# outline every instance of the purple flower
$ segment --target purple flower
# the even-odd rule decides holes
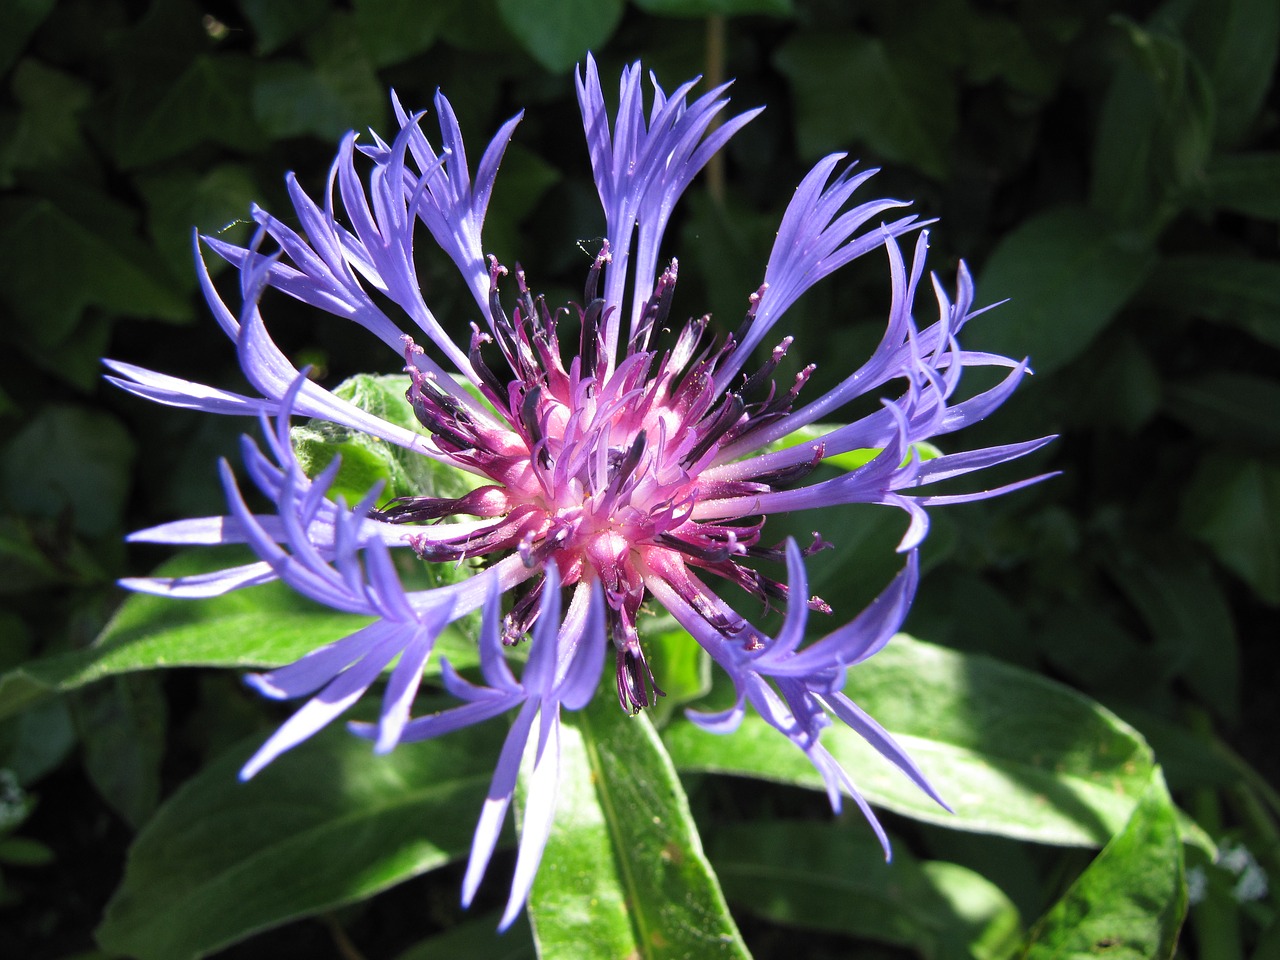
[[[247,248],[204,237],[204,245],[238,269],[243,307],[233,312],[217,293],[201,260],[203,291],[258,396],[243,396],[113,361],[114,383],[155,401],[217,413],[259,415],[267,451],[244,439],[248,476],[275,510],[252,514],[224,463],[229,515],[180,521],[137,533],[132,539],[178,544],[248,543],[259,561],[201,577],[126,580],[129,588],[179,597],[208,596],[277,578],[324,605],[373,617],[371,625],[249,682],[266,697],[309,699],[245,765],[245,778],[340,715],[391,666],[377,724],[352,726],[380,751],[515,712],[475,837],[463,895],[469,903],[493,852],[529,741],[534,754],[527,812],[505,926],[524,904],[551,826],[559,759],[560,709],[581,709],[597,688],[606,647],[611,647],[621,708],[635,713],[661,698],[661,664],[649,663],[635,620],[650,596],[663,605],[732,679],[737,699],[729,711],[690,717],[711,732],[732,730],[748,705],[811,757],[836,809],[847,792],[885,836],[848,776],[819,742],[833,717],[854,729],[937,800],[922,774],[886,732],[842,694],[846,669],[880,650],[902,623],[917,587],[916,547],[926,535],[931,505],[986,498],[1032,481],[974,493],[932,495],[928,485],[1021,457],[1047,440],[929,456],[927,443],[983,418],[1003,402],[1027,372],[1025,363],[960,348],[956,336],[975,314],[971,278],[962,263],[954,297],[932,276],[937,319],[921,327],[914,314],[928,240],[918,231],[908,264],[898,240],[921,226],[913,215],[887,220],[902,202],[851,199],[872,174],[828,156],[801,181],[785,213],[762,279],[735,334],[716,339],[705,317],[678,325],[670,315],[678,262],[659,262],[665,226],[679,196],[709,159],[757,110],[711,125],[726,105],[723,86],[690,101],[691,81],[668,96],[656,85],[646,112],[639,64],[622,73],[618,115],[611,125],[593,60],[576,83],[591,162],[604,213],[605,238],[587,273],[583,305],[556,311],[531,292],[523,272],[485,257],[480,233],[495,176],[518,116],[499,129],[472,176],[452,107],[438,94],[439,149],[395,99],[399,129],[391,141],[344,138],[320,204],[288,178],[294,209],[283,221],[256,207],[257,236]],[[848,503],[886,503],[908,512],[904,570],[864,612],[806,645],[807,613],[831,609],[807,591],[804,557],[827,546],[816,533],[808,548],[761,541],[766,515]],[[869,360],[826,394],[800,402],[812,365],[779,387],[772,378],[792,339],[781,337],[761,365],[747,368],[784,313],[808,288],[849,261],[877,250],[888,259],[892,300],[884,335]],[[385,421],[308,380],[270,340],[258,304],[267,287],[362,326],[403,356],[412,382],[407,397],[426,434]],[[480,484],[466,496],[408,495],[380,503],[376,488],[354,507],[328,495],[339,464],[308,478],[296,460],[287,425],[294,414],[329,421],[473,474]],[[450,339],[429,309],[413,264],[423,228],[463,274],[480,317],[465,348]],[[481,609],[479,686],[443,664],[443,685],[461,703],[438,714],[410,719],[422,671],[442,629]],[[483,569],[448,587],[407,591],[392,564],[391,550],[410,550],[425,563],[483,562]],[[710,589],[707,578],[725,579],[766,602],[785,600],[787,617],[775,637],[755,626]],[[965,366],[1006,367],[1007,375],[991,389],[952,401]],[[865,465],[806,483],[824,460],[862,451]],[[850,402],[869,393],[881,400],[878,410],[844,425],[829,425]],[[503,653],[527,635],[531,646],[519,681]],[[760,571],[771,563],[786,565],[785,582]],[[403,333],[406,316],[421,344]]]

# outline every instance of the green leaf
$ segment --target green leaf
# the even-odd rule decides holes
[[[1197,432],[1202,438],[1213,441],[1234,443],[1244,448],[1280,449],[1280,422],[1273,413],[1280,408],[1280,385],[1273,379],[1251,374],[1215,370],[1187,380],[1174,382],[1167,387],[1167,404],[1170,414]]]
[[[308,600],[277,581],[204,600],[178,600],[147,594],[132,594],[90,648],[40,659],[0,675],[0,717],[10,715],[50,694],[68,691],[107,677],[145,670],[198,666],[238,669],[265,669],[283,665],[367,625],[368,617],[339,613]],[[441,656],[461,670],[478,662],[476,645],[456,623],[436,638],[435,654],[424,669],[426,677],[438,676]],[[193,552],[159,568],[158,576],[176,576],[214,569],[207,558]]]
[[[291,662],[308,652],[351,633],[369,623],[368,617],[339,613],[304,598],[277,581],[204,600],[177,600],[142,593],[130,595],[91,648],[39,659],[0,676],[0,717],[10,715],[52,693],[68,691],[106,677],[151,669],[196,666],[209,666],[239,669],[268,668]],[[437,673],[440,654],[461,668],[477,662],[476,645],[455,629],[447,629],[437,641],[437,655],[428,662],[427,674]],[[158,576],[179,576],[219,569],[214,557],[227,554],[211,550],[189,553],[159,568]],[[241,552],[227,566],[245,559]]]
[[[950,142],[958,127],[955,86],[939,65],[915,51],[909,43],[896,43],[854,32],[822,28],[796,34],[783,45],[776,57],[779,69],[791,79],[796,105],[796,132],[801,156],[812,159],[832,151],[864,144],[885,160],[908,164],[938,180],[946,177],[949,166]]]
[[[503,23],[525,51],[546,69],[554,73],[564,72],[583,59],[588,52],[602,48],[613,33],[620,21],[624,5],[622,0],[498,0],[498,10]]]
[[[132,236],[132,212],[102,194],[82,189],[65,209],[46,198],[12,196],[0,199],[0,302],[6,306],[17,329],[5,332],[49,348],[67,341],[83,311],[90,306],[115,314],[171,320],[187,319],[190,309],[169,278],[147,261],[145,249],[135,247]]]
[[[329,8],[325,0],[295,0],[289,3],[280,3],[273,0],[239,0],[239,5],[254,32],[256,40],[255,47],[259,54],[269,54],[295,39],[324,18]]]
[[[287,587],[271,583],[208,600],[179,601],[143,594],[131,595],[92,648],[42,658],[0,675],[0,716],[9,716],[53,693],[65,692],[110,676],[151,669],[192,666],[214,666],[240,669],[279,666],[367,624],[367,618],[335,613],[304,602]]]
[[[70,700],[84,753],[85,771],[103,799],[135,830],[141,827],[155,810],[161,795],[161,762],[164,756],[167,721],[167,705],[160,685],[155,675],[131,674],[112,678],[106,683],[79,690]]]
[[[1262,600],[1273,605],[1280,605],[1280,506],[1280,467],[1257,459],[1211,454],[1198,463],[1184,497],[1179,523],[1180,527],[1210,547],[1219,561],[1251,586]]]
[[[10,81],[11,95],[20,108],[16,127],[0,146],[0,185],[11,186],[13,170],[40,170],[44,168],[64,168],[86,160],[86,147],[80,126],[80,116],[91,101],[91,88],[78,78],[31,59],[24,59],[17,66]]]
[[[986,85],[998,80],[1041,101],[1052,95],[1057,87],[1062,69],[1062,54],[1049,45],[1035,40],[1026,26],[1009,18],[970,10],[966,18],[968,30],[968,49],[961,65],[966,71],[965,81],[976,86]]]
[[[571,715],[563,730],[558,811],[527,909],[541,957],[654,959],[685,957],[749,957],[703,851],[678,776],[647,717],[623,715],[611,697],[597,696],[587,710]]]
[[[872,803],[907,816],[948,827],[1061,845],[1098,846],[1120,829],[1146,785],[1154,761],[1138,733],[1102,707],[1070,689],[1035,674],[982,656],[966,655],[899,635],[873,658],[850,670],[845,692],[890,731],[956,813],[948,815],[854,732],[838,723],[824,731],[821,739]],[[679,769],[734,774],[821,790],[821,777],[798,748],[751,711],[736,733],[722,737],[708,734],[688,721],[671,723],[663,736]]]
[[[296,453],[305,473],[314,477],[340,454],[342,463],[329,495],[332,500],[341,494],[350,505],[358,502],[376,482],[385,482],[382,501],[405,496],[459,497],[478,486],[481,481],[473,475],[383,440],[324,421],[313,421],[293,429],[292,437]],[[360,374],[340,383],[333,393],[366,411],[405,429],[425,434],[405,396],[411,382],[407,375],[376,375]]]
[[[20,594],[31,589],[52,584],[91,585],[100,583],[107,578],[96,557],[78,537],[66,537],[65,531],[59,531],[56,520],[30,517],[20,518],[0,516],[0,595]]]
[[[1200,63],[1204,64],[1214,95],[1216,111],[1217,140],[1233,144],[1246,136],[1254,126],[1268,91],[1273,84],[1275,67],[1280,47],[1280,5],[1268,0],[1199,0],[1192,7],[1181,31]]]
[[[1280,152],[1253,152],[1218,157],[1208,166],[1203,193],[1210,206],[1234,211],[1248,216],[1280,222]]]
[[[786,925],[836,932],[907,947],[935,960],[994,960],[1008,956],[1023,936],[1017,909],[994,884],[963,866],[941,862],[920,863],[899,846],[888,864],[876,839],[858,823],[781,822],[740,823],[717,827],[708,837],[710,856],[731,903]]]
[[[492,201],[485,218],[484,231],[485,249],[494,251],[501,262],[515,262],[527,235],[521,228],[521,223],[534,209],[549,189],[562,178],[557,169],[523,146],[513,141],[503,155],[502,172],[496,181]]]
[[[801,427],[782,439],[765,446],[766,452],[773,452],[813,441],[845,425],[835,423],[817,423]],[[882,448],[859,448],[824,458],[821,465],[845,471],[853,471],[867,464],[882,452]],[[942,456],[942,451],[935,445],[926,441],[911,443],[904,462],[909,461],[913,456],[923,462]]]
[[[374,66],[379,68],[393,65],[431,48],[440,32],[441,27],[457,4],[443,1],[424,5],[418,0],[354,0],[355,23],[363,44]]]
[[[306,61],[282,58],[261,63],[254,79],[252,93],[253,112],[257,121],[274,139],[310,135],[330,142],[338,139],[348,131],[381,126],[387,115],[388,100],[361,43],[353,16],[334,13],[326,19],[322,28],[308,36],[305,46],[308,57]]]
[[[105,951],[146,960],[186,960],[204,955],[262,929],[329,908],[361,900],[406,879],[441,866],[465,854],[476,817],[489,782],[500,731],[492,724],[420,744],[405,744],[389,755],[375,756],[368,743],[332,728],[274,763],[248,783],[240,783],[236,773],[256,745],[240,748],[216,761],[183,786],[155,815],[132,846],[122,883],[109,904],[96,938]]]
[[[1228,600],[1205,560],[1186,546],[1159,541],[1142,550],[1122,548],[1109,555],[1106,567],[1118,586],[1140,612],[1154,639],[1159,670],[1147,679],[1157,686],[1179,676],[1206,703],[1228,718],[1237,716],[1240,686],[1238,645]]]
[[[76,745],[76,736],[70,712],[66,704],[60,701],[52,700],[38,705],[17,716],[5,718],[0,728],[0,769],[9,769],[20,784],[33,784],[60,766]]]
[[[42,866],[52,863],[56,856],[53,850],[44,844],[31,839],[20,837],[8,837],[0,840],[0,863],[16,866]]]
[[[535,960],[535,952],[527,919],[522,913],[505,932],[497,932],[501,914],[495,913],[469,920],[445,932],[421,941],[397,956],[395,960],[447,960],[452,957],[461,960]]]
[[[175,157],[203,143],[215,143],[237,150],[252,150],[258,147],[262,136],[250,111],[250,92],[254,75],[254,63],[246,56],[222,53],[196,55],[184,64],[180,74],[162,80],[151,73],[135,77],[122,94],[115,110],[114,150],[123,169],[135,169]]]
[[[636,6],[650,14],[691,18],[716,16],[769,15],[789,18],[794,12],[793,0],[634,0]]]
[[[76,532],[93,538],[119,529],[134,458],[134,443],[122,424],[111,415],[80,407],[51,405],[35,416],[6,444],[0,476],[6,501],[22,513],[67,520]]]
[[[146,203],[148,230],[158,252],[173,275],[191,289],[196,286],[196,275],[193,265],[192,231],[213,235],[227,242],[248,244],[253,224],[248,217],[250,206],[262,193],[250,168],[240,164],[225,164],[200,173],[185,168],[137,177],[137,185]],[[215,272],[223,268],[221,258],[209,257],[208,266]]]
[[[1173,955],[1187,903],[1182,854],[1174,807],[1157,768],[1126,825],[1063,896],[1034,927],[1024,956],[1025,960],[1065,960],[1069,958],[1106,957],[1110,960],[1167,960]]]
[[[1115,426],[1131,434],[1136,433],[1159,412],[1163,388],[1160,372],[1147,347],[1127,330],[1122,327],[1104,334],[1105,339],[1099,343],[1092,362],[1080,364],[1063,376],[1070,379],[1058,387],[1058,395],[1071,396],[1072,400],[1066,413],[1072,423],[1094,431],[1103,425]]]
[[[31,36],[54,8],[56,0],[9,0],[5,7],[5,30],[0,33],[0,74],[6,73],[25,47]]]
[[[1176,312],[1180,315],[1224,324],[1246,331],[1265,344],[1280,348],[1280,262],[1239,256],[1199,255],[1182,255],[1164,259],[1151,276],[1141,295],[1142,304]]]
[[[1202,69],[1180,40],[1126,21],[1119,21],[1129,43],[1104,100],[1095,142],[1090,206],[1114,226],[1146,232],[1148,240],[1185,199],[1189,187],[1201,178],[1212,144],[1214,109],[1212,90]]]
[[[711,690],[711,659],[701,645],[668,614],[660,614],[654,617],[642,617],[637,623],[649,663],[654,667],[664,694],[650,712],[653,722],[659,727],[663,726],[680,706],[705,696]]]
[[[1030,356],[1033,368],[1041,374],[1056,370],[1084,352],[1093,338],[1108,325],[1142,283],[1153,262],[1153,255],[1144,248],[1130,246],[1111,234],[1098,218],[1081,208],[1063,207],[1036,214],[1002,239],[989,258],[977,287],[984,303],[1010,299],[966,328],[968,348],[993,351],[1016,357]]]
[[[762,279],[762,269],[777,229],[777,216],[772,212],[763,212],[753,209],[731,190],[722,201],[714,200],[707,191],[693,190],[683,199],[684,217],[680,240],[681,262],[688,262],[706,286],[705,301],[699,299],[715,316],[730,317],[740,315],[748,303],[745,293],[757,289]]]

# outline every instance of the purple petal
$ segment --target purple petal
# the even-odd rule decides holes
[[[521,761],[532,725],[540,706],[536,699],[525,702],[505,740],[477,826],[463,883],[462,902],[464,907],[470,905],[486,870],[497,842],[513,795]]]

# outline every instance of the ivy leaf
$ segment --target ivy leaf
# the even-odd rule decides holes
[[[102,536],[119,528],[135,453],[133,440],[115,416],[71,405],[50,405],[33,417],[4,447],[4,461],[0,471],[0,481],[6,500],[19,511],[37,516],[68,519],[75,532],[91,537]]]
[[[778,51],[778,67],[791,79],[797,108],[796,130],[801,156],[812,158],[854,144],[864,144],[886,160],[909,164],[931,177],[945,179],[949,165],[949,143],[959,124],[953,85],[937,72],[942,68],[916,53],[909,42],[897,43],[851,31],[820,29],[796,34]]]
[[[0,199],[0,302],[9,310],[12,324],[6,335],[16,341],[47,347],[66,342],[86,308],[97,307],[110,313],[169,320],[187,319],[190,309],[170,279],[145,259],[146,253],[132,245],[132,212],[97,191],[82,189],[64,206],[46,198],[12,196]]]
[[[602,48],[613,33],[622,16],[623,0],[498,0],[498,10],[502,21],[524,50],[546,69],[554,73],[563,73],[583,59],[588,52]]]
[[[204,54],[194,56],[177,76],[158,82],[155,76],[138,77],[124,90],[115,110],[115,154],[122,168],[135,169],[175,157],[202,143],[215,143],[242,150],[257,148],[261,134],[249,109],[254,63],[247,57],[223,53],[216,56]]]

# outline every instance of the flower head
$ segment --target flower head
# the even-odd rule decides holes
[[[239,270],[243,307],[229,308],[200,264],[205,294],[258,396],[239,395],[113,361],[116,384],[157,401],[216,413],[257,414],[263,421],[267,451],[246,437],[243,458],[250,479],[275,507],[263,516],[248,509],[230,467],[222,465],[229,515],[181,521],[135,534],[133,539],[185,544],[247,542],[260,560],[200,578],[130,580],[128,587],[180,597],[206,596],[278,578],[319,603],[375,618],[358,632],[248,681],[267,697],[308,699],[243,768],[245,778],[340,715],[390,667],[378,723],[352,726],[380,751],[515,712],[475,838],[463,896],[469,903],[490,858],[529,742],[535,750],[529,803],[505,925],[526,899],[553,817],[561,709],[577,710],[591,700],[610,649],[621,708],[638,712],[661,698],[661,665],[649,662],[636,623],[642,605],[656,599],[730,676],[737,698],[728,711],[690,716],[711,732],[731,730],[749,705],[811,758],[837,807],[849,793],[884,835],[848,776],[819,742],[832,717],[854,728],[933,797],[925,778],[889,735],[842,693],[846,669],[880,650],[903,621],[917,585],[916,548],[928,531],[928,507],[1002,493],[929,494],[928,485],[1020,457],[1046,440],[926,457],[921,445],[986,417],[1028,372],[1024,363],[962,349],[956,337],[975,314],[973,283],[962,264],[954,297],[932,276],[937,318],[919,324],[914,303],[925,272],[927,236],[897,200],[851,201],[874,171],[857,171],[837,154],[820,162],[799,184],[782,220],[761,282],[734,334],[715,336],[706,316],[679,324],[671,314],[679,263],[659,260],[665,227],[680,194],[709,159],[756,111],[713,124],[726,105],[723,86],[690,101],[691,81],[668,95],[656,83],[646,112],[639,64],[623,71],[618,112],[611,123],[595,64],[589,59],[576,87],[605,224],[604,240],[588,267],[582,303],[555,310],[533,292],[522,269],[485,257],[481,233],[491,188],[518,116],[499,129],[472,175],[452,107],[438,94],[439,148],[395,99],[399,129],[391,141],[343,139],[321,204],[288,179],[296,228],[256,207],[257,236],[246,248],[204,237],[203,245]],[[850,503],[884,503],[908,512],[904,570],[865,612],[806,644],[809,611],[832,612],[823,599],[808,596],[804,558],[826,546],[817,533],[808,547],[762,540],[767,515]],[[869,360],[824,395],[803,399],[812,364],[781,385],[773,374],[793,343],[772,329],[805,290],[851,260],[878,251],[888,260],[892,301],[884,334]],[[383,420],[307,379],[270,340],[259,305],[268,287],[365,328],[404,358],[410,403],[423,433]],[[324,419],[474,475],[475,489],[457,498],[424,491],[383,502],[377,488],[352,508],[329,494],[338,462],[311,478],[300,467],[288,431],[294,415]],[[430,716],[410,717],[425,663],[448,624],[480,609],[480,684],[444,664],[443,685],[460,705]],[[479,318],[464,347],[450,337],[429,308],[413,263],[422,229],[463,274]],[[391,559],[392,550],[410,550],[425,563],[480,562],[472,576],[437,589],[406,590]],[[728,581],[765,602],[785,602],[786,618],[774,636],[735,610],[707,585],[712,578]],[[965,366],[1002,366],[1008,373],[990,390],[953,402]],[[850,451],[870,451],[863,466],[813,481],[815,467]],[[868,393],[882,402],[875,412],[842,425],[820,426]],[[527,636],[530,651],[518,681],[503,653]],[[909,263],[898,243],[916,232]]]

